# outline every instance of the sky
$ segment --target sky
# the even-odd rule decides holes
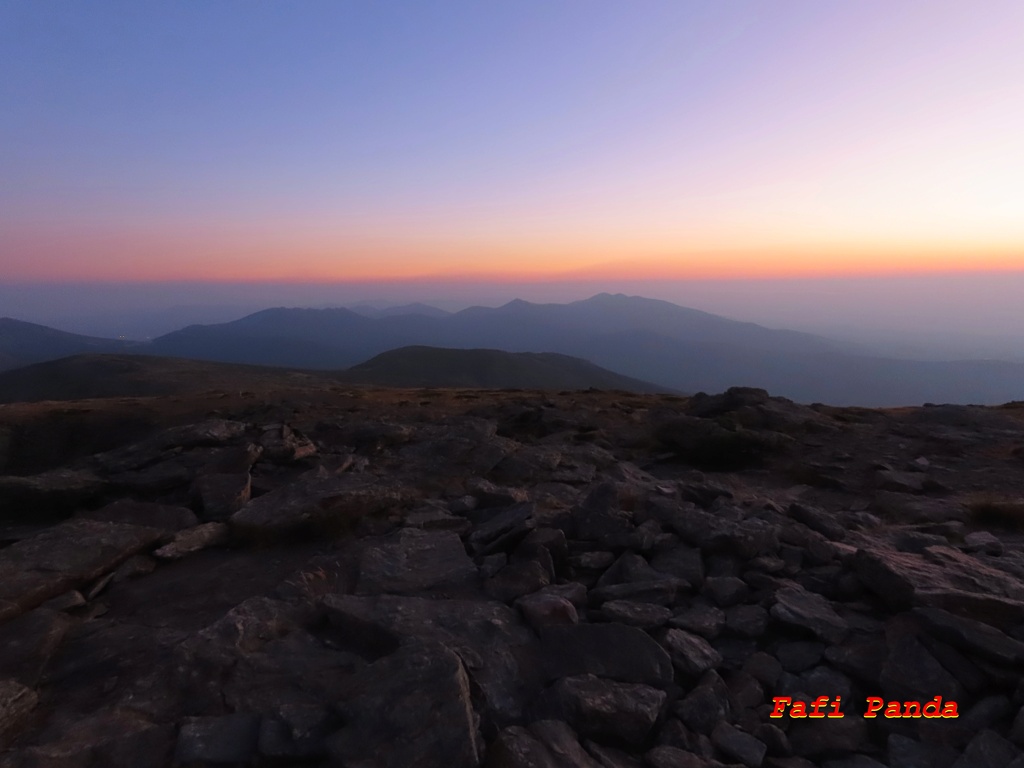
[[[59,290],[69,312],[91,285],[322,285],[417,287],[461,297],[468,286],[579,298],[568,286],[677,285],[676,297],[714,295],[696,288],[730,280],[763,288],[729,290],[784,321],[786,290],[798,297],[807,280],[892,280],[921,309],[935,304],[929,276],[986,275],[990,288],[1018,281],[1024,272],[1024,8],[1020,0],[862,0],[856,3],[654,0],[634,4],[601,0],[550,2],[198,2],[5,0],[0,6],[0,270],[0,301],[26,286],[86,286]]]

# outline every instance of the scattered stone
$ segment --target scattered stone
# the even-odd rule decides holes
[[[543,665],[548,681],[589,673],[619,681],[664,687],[671,683],[673,678],[672,662],[667,652],[646,633],[634,627],[612,623],[608,624],[584,624],[548,627],[542,633]]]
[[[673,664],[684,675],[691,678],[698,677],[710,669],[715,668],[722,663],[722,657],[720,653],[702,638],[679,629],[668,629],[665,634],[663,644],[669,652]]]
[[[828,643],[840,643],[850,630],[847,624],[834,610],[828,600],[821,596],[799,587],[786,587],[778,591],[775,596],[776,600],[770,611],[772,617],[781,622],[806,629]]]
[[[667,697],[665,692],[649,686],[604,680],[590,674],[580,676],[563,678],[544,692],[536,707],[542,719],[552,718],[566,721],[580,734],[599,742],[617,744],[635,749],[645,742],[660,714]]]
[[[38,703],[38,697],[35,692],[23,685],[12,680],[0,680],[0,749],[7,747],[20,730]]]
[[[239,713],[221,716],[189,718],[182,724],[175,750],[175,760],[181,764],[202,763],[236,764],[248,762],[256,753],[260,729],[260,716],[253,714]]]
[[[755,737],[741,731],[728,723],[723,721],[718,724],[711,734],[712,744],[729,758],[737,760],[749,768],[760,768],[767,751],[766,745]]]
[[[205,549],[225,543],[229,537],[229,529],[226,524],[217,522],[208,522],[195,527],[180,531],[175,535],[172,542],[154,551],[153,555],[157,558],[164,560],[175,560]]]
[[[436,643],[416,643],[402,648],[358,673],[339,697],[339,706],[344,716],[345,726],[326,742],[332,758],[348,765],[415,765],[424,768],[475,768],[480,764],[483,748],[471,699],[469,678],[459,656],[448,648]]]
[[[386,593],[405,594],[436,588],[446,589],[465,585],[477,579],[477,569],[467,554],[459,537],[454,533],[443,531],[422,531],[415,529],[402,529],[376,546],[371,546],[364,551],[359,563],[359,575],[356,592],[365,595]]]

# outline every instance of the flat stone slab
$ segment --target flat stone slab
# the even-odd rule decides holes
[[[470,682],[459,656],[451,650],[437,643],[416,643],[380,660],[358,673],[339,701],[347,725],[328,740],[328,748],[333,757],[345,765],[416,766],[420,768],[478,768],[483,750],[483,743],[478,731],[470,693]]]
[[[400,531],[378,544],[367,546],[360,559],[356,594],[368,595],[386,593],[397,594],[417,593],[437,588],[465,586],[477,579],[477,568],[468,555],[458,535],[450,531],[430,531],[408,528]]]
[[[921,554],[879,549],[858,549],[853,561],[855,572],[865,586],[895,608],[907,608],[916,605],[928,605],[999,626],[1016,623],[1024,619],[1024,583],[1005,572],[991,567],[972,556],[947,546],[929,546]]]
[[[163,530],[126,524],[101,522],[83,519],[65,522],[30,538],[0,550],[0,621],[13,617],[50,599],[92,581],[109,572],[133,555],[157,543],[164,534]]]
[[[549,680],[589,673],[623,682],[640,683],[661,687],[671,684],[673,677],[672,661],[668,653],[643,630],[617,623],[585,624],[546,627],[542,634],[542,649],[545,672]]]
[[[387,512],[398,508],[406,499],[418,495],[397,485],[379,482],[376,477],[365,475],[343,475],[289,484],[252,500],[231,516],[230,525],[239,533],[254,537],[273,537],[298,533],[311,533],[319,530],[340,531],[359,517]]]

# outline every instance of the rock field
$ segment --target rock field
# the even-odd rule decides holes
[[[592,392],[352,389],[271,399],[225,396],[188,407],[159,398],[120,402],[125,409],[177,409],[173,422],[134,431],[131,443],[100,435],[44,452],[31,473],[15,470],[21,437],[71,441],[57,425],[105,405],[92,401],[0,407],[0,546],[0,768],[133,768],[151,766],[335,766],[349,768],[640,768],[1024,768],[1024,403],[995,408],[944,406],[883,410],[800,406],[749,388],[691,398]],[[958,717],[863,717],[869,696],[889,702],[954,702]],[[790,717],[824,696],[844,717]]]

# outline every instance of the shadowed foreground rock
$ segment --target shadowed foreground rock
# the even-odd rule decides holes
[[[194,419],[130,444],[28,477],[0,477],[0,768],[122,768],[178,766],[477,768],[1023,768],[1024,755],[1024,516],[1013,518],[1024,481],[1024,408],[871,410],[800,406],[749,388],[688,399],[593,392],[336,390],[307,401],[301,391],[263,402],[225,396]],[[958,718],[863,716],[870,696],[898,702],[955,702]],[[789,717],[818,698],[841,699],[842,718]]]

